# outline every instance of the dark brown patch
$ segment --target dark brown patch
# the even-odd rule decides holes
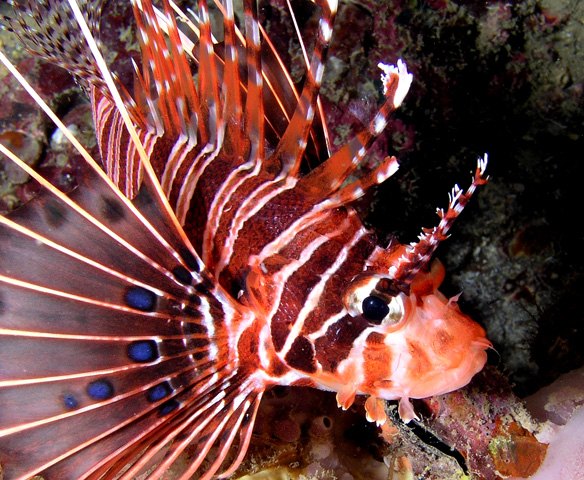
[[[337,271],[328,281],[320,297],[319,306],[309,313],[305,321],[301,334],[308,335],[321,329],[324,323],[331,317],[338,313],[343,307],[343,296],[351,280],[357,275],[362,272],[365,261],[375,246],[374,239],[372,236],[367,236],[362,239],[350,250],[346,261],[341,265]]]
[[[289,366],[297,370],[309,373],[314,373],[317,369],[313,347],[310,341],[306,337],[300,336],[295,339],[290,349],[286,355],[285,360]]]
[[[210,342],[208,338],[202,337],[198,337],[200,338],[190,338],[188,341],[187,347],[194,350],[198,350],[203,349],[208,347]]]
[[[203,278],[200,284],[195,285],[195,290],[197,291],[205,296],[212,296],[211,292],[214,288],[214,285],[212,281],[206,278]]]
[[[181,308],[182,315],[188,317],[188,320],[191,321],[197,319],[201,319],[203,316],[201,312],[194,307],[190,305],[186,305]]]
[[[195,256],[191,253],[189,249],[185,247],[180,247],[179,253],[186,265],[190,270],[195,272],[199,272],[199,265]]]
[[[254,324],[244,331],[240,337],[237,344],[238,354],[242,364],[245,365],[253,365],[257,366],[261,363],[258,351],[259,347],[258,334],[256,330],[258,329],[257,320]]]
[[[445,354],[448,350],[453,341],[454,337],[445,330],[439,329],[433,334],[432,346],[433,350],[439,354]]]
[[[408,341],[408,345],[410,352],[412,358],[410,362],[410,368],[414,377],[418,376],[421,377],[429,371],[431,367],[431,363],[427,355],[423,349],[418,342]]]
[[[377,284],[375,288],[378,292],[385,295],[389,297],[393,297],[399,294],[402,290],[390,280],[383,277]]]
[[[201,304],[201,300],[199,296],[197,295],[193,295],[189,296],[189,303],[193,305],[194,306],[198,306]]]
[[[348,357],[353,346],[353,342],[361,333],[365,329],[369,327],[369,323],[360,317],[355,318],[349,315],[346,315],[334,324],[330,326],[325,334],[317,339],[315,343],[316,353],[316,357],[324,371],[334,372],[341,361]]]
[[[67,215],[65,207],[57,202],[52,200],[48,200],[45,205],[44,212],[46,221],[51,227],[58,228],[64,224],[67,220]]]
[[[185,285],[189,285],[192,281],[192,276],[190,272],[184,267],[182,265],[178,265],[172,269],[173,276],[180,282]]]
[[[186,335],[206,335],[207,331],[206,327],[198,323],[190,322],[184,322],[183,326],[183,330]]]
[[[123,219],[125,215],[124,209],[121,203],[116,198],[105,196],[101,196],[102,208],[102,212],[105,218],[111,222],[116,223]]]
[[[276,354],[272,351],[270,355],[269,362],[269,367],[267,371],[268,374],[273,377],[280,377],[287,373],[290,369],[284,364]]]
[[[369,345],[379,345],[383,344],[386,336],[378,332],[373,332],[368,335],[366,342]]]
[[[290,331],[290,327],[291,321],[286,324],[282,323],[277,323],[272,325],[271,330],[272,341],[275,347],[276,351],[280,351],[283,347],[286,341],[286,339]]]

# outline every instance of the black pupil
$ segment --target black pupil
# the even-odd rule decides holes
[[[362,305],[363,316],[369,321],[373,323],[380,324],[383,319],[389,312],[389,308],[386,302],[379,297],[373,296],[368,296],[363,300]]]

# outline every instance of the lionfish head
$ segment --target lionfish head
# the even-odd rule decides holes
[[[366,321],[369,327],[355,340],[337,368],[340,382],[335,388],[340,392],[339,405],[350,404],[355,391],[370,395],[366,408],[369,419],[383,424],[385,416],[376,405],[376,398],[389,400],[400,399],[399,412],[403,420],[408,421],[417,417],[408,398],[422,398],[449,392],[465,386],[485,365],[487,358],[486,350],[492,347],[483,328],[462,312],[457,303],[458,295],[449,299],[438,290],[445,276],[444,266],[437,260],[430,262],[433,253],[478,185],[487,181],[483,176],[487,161],[486,156],[479,161],[471,187],[464,193],[457,185],[453,189],[447,211],[437,209],[441,222],[432,229],[424,229],[417,242],[405,246],[393,241],[387,249],[377,246],[366,261],[362,272],[350,280],[343,292],[343,303],[352,320],[346,321],[347,328],[354,328],[353,321]]]
[[[437,260],[430,263],[433,253],[478,185],[485,183],[486,157],[480,160],[471,187],[464,193],[457,185],[453,190],[447,212],[437,211],[441,219],[436,227],[424,230],[416,243],[402,245],[394,239],[388,248],[378,245],[374,235],[357,222],[351,229],[354,211],[338,208],[327,221],[299,231],[293,242],[279,247],[276,254],[253,257],[250,263],[251,267],[241,299],[268,320],[274,349],[283,363],[300,375],[304,385],[307,377],[314,386],[336,391],[339,406],[347,409],[358,395],[368,395],[366,410],[369,420],[382,424],[386,418],[381,400],[399,400],[400,417],[407,422],[416,417],[409,398],[421,398],[453,391],[467,384],[483,367],[487,359],[486,350],[492,346],[486,338],[484,329],[459,309],[456,296],[449,299],[438,290],[445,276],[442,264]]]
[[[355,317],[363,317],[372,325],[366,337],[353,348],[344,369],[359,371],[357,390],[384,399],[400,399],[400,414],[405,421],[410,420],[416,416],[407,398],[422,398],[452,391],[465,386],[475,374],[482,369],[487,359],[485,350],[491,346],[485,335],[484,329],[461,311],[457,304],[458,296],[448,299],[437,289],[444,278],[444,266],[436,259],[430,266],[417,273],[406,291],[397,288],[394,280],[377,265],[353,280],[348,287],[345,294],[346,309]]]

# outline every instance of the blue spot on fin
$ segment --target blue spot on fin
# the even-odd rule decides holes
[[[128,347],[127,353],[129,358],[134,361],[140,363],[146,363],[151,362],[159,358],[159,354],[157,344],[154,340],[146,340],[142,341],[136,341],[131,343]]]
[[[96,400],[106,400],[113,397],[114,393],[114,389],[111,383],[108,380],[102,379],[89,383],[86,390],[89,397]]]
[[[159,414],[160,416],[164,416],[170,413],[178,408],[179,404],[178,400],[172,399],[171,399],[161,405],[159,409]]]
[[[141,287],[130,287],[125,291],[124,299],[127,306],[134,309],[142,311],[150,312],[154,310],[156,306],[156,295],[151,291]]]
[[[68,410],[74,410],[78,408],[79,407],[79,403],[77,399],[73,394],[67,393],[62,396],[62,402],[64,407]]]
[[[173,390],[168,381],[159,384],[155,386],[148,390],[147,396],[147,400],[152,403],[155,403],[172,394]]]

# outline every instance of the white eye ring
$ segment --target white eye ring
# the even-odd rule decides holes
[[[380,275],[367,275],[355,278],[349,286],[345,295],[345,305],[347,310],[352,317],[362,316],[367,320],[376,325],[394,325],[400,322],[405,316],[404,294],[400,293],[395,296],[390,296],[376,289],[380,281],[387,278]],[[369,297],[375,297],[379,298],[386,303],[388,310],[386,315],[379,319],[370,319],[363,313],[363,302]]]

